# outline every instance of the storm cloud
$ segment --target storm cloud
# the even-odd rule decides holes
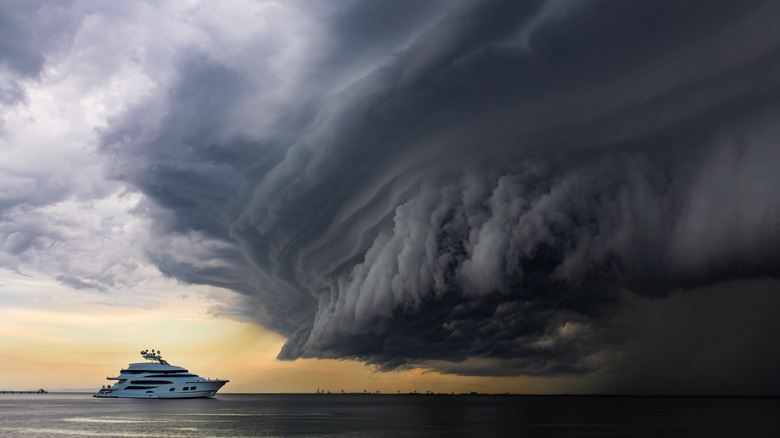
[[[135,213],[149,219],[155,237],[144,250],[161,272],[184,282],[229,288],[242,294],[242,304],[218,307],[222,314],[259,323],[289,338],[278,358],[354,358],[386,370],[419,366],[462,375],[605,375],[613,387],[652,391],[629,383],[644,339],[656,348],[658,340],[641,334],[674,308],[655,303],[679,303],[688,310],[698,308],[684,296],[708,303],[707,289],[718,291],[712,305],[722,312],[757,285],[768,309],[777,309],[780,271],[780,30],[780,8],[775,2],[745,1],[570,2],[552,0],[514,2],[395,1],[259,4],[251,13],[231,15],[241,30],[218,29],[199,10],[176,11],[179,22],[198,29],[191,39],[154,52],[158,59],[134,49],[155,82],[155,89],[99,129],[99,149],[111,178],[145,195]],[[757,378],[734,391],[761,392],[762,379],[771,379],[780,360],[774,354],[757,368],[737,367],[740,373],[758,372]],[[14,56],[5,65],[31,75],[40,68],[38,55]],[[772,345],[767,337],[757,336],[754,352]],[[722,376],[713,371],[693,392]],[[767,317],[764,333],[778,333]]]

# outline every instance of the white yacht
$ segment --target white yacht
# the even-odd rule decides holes
[[[181,367],[171,365],[163,359],[159,350],[141,350],[141,356],[150,362],[130,363],[127,369],[122,369],[118,377],[107,377],[107,379],[118,381],[112,385],[103,386],[93,397],[121,398],[212,398],[216,393],[228,380],[202,378]]]

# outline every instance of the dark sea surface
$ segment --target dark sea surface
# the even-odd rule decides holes
[[[619,437],[623,436],[706,437],[780,437],[780,398],[549,396],[426,395],[340,395],[276,394],[268,395],[220,394],[214,399],[161,400],[97,399],[88,394],[0,394],[0,437],[159,437],[426,437],[430,436],[479,437]]]

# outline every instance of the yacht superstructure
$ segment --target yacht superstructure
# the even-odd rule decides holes
[[[181,367],[171,365],[163,359],[159,350],[141,350],[141,356],[150,362],[130,363],[127,369],[122,369],[118,377],[107,377],[107,379],[118,381],[112,385],[103,386],[93,397],[121,398],[212,398],[216,393],[228,380],[202,378]]]

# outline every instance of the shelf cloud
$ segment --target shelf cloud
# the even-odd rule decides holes
[[[226,287],[242,294],[242,304],[214,307],[221,314],[262,324],[289,338],[278,359],[317,358],[358,359],[387,370],[419,366],[462,375],[592,375],[626,389],[643,350],[637,343],[651,327],[661,328],[676,308],[695,309],[717,291],[708,317],[689,317],[712,324],[739,297],[760,295],[768,310],[778,308],[780,228],[780,27],[780,8],[770,1],[549,2],[396,1],[266,4],[253,15],[264,25],[217,29],[206,14],[194,14],[187,22],[204,33],[185,42],[165,41],[166,57],[143,61],[160,70],[155,90],[117,114],[99,133],[99,152],[110,178],[145,195],[135,213],[149,219],[154,233],[145,254],[164,274],[185,282]],[[38,56],[19,57],[5,49],[11,68],[27,73],[38,68]],[[742,388],[780,388],[777,378],[763,364],[757,378]],[[769,334],[780,328],[767,317],[763,335],[755,333],[756,351],[772,345]],[[704,388],[720,375],[714,371],[701,378]],[[691,351],[675,343],[678,359]],[[703,335],[684,337],[691,343],[705,342]],[[777,355],[761,362],[780,365]],[[662,354],[661,342],[647,340]]]

